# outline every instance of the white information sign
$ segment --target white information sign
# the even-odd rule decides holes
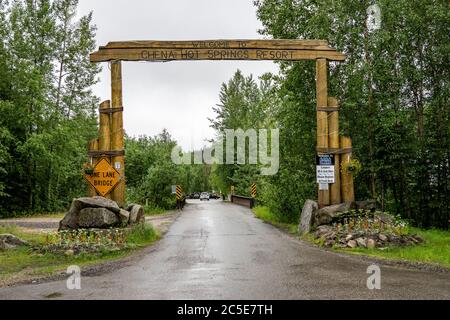
[[[320,183],[319,186],[319,190],[324,191],[329,190],[329,184],[327,183]]]
[[[331,184],[335,183],[335,169],[334,165],[318,165],[317,168],[317,183],[322,184]]]

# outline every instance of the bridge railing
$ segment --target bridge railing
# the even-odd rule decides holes
[[[231,195],[231,202],[236,204],[252,208],[255,206],[256,202],[254,198],[237,195]]]

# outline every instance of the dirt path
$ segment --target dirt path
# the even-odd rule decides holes
[[[30,217],[24,218],[2,219],[0,221],[0,226],[9,226],[13,225],[21,228],[21,231],[26,232],[50,232],[58,230],[60,220],[62,219],[62,216],[57,216],[55,217]],[[166,233],[170,225],[179,214],[179,211],[171,211],[164,214],[149,216],[146,217],[146,222],[151,223],[155,229],[159,231],[162,235]]]

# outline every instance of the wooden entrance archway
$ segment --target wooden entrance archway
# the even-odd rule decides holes
[[[121,61],[165,61],[224,60],[280,60],[285,61],[316,60],[317,123],[317,155],[331,154],[335,156],[335,183],[330,185],[328,190],[319,187],[318,198],[319,207],[349,201],[354,201],[353,178],[348,172],[341,172],[341,162],[349,162],[351,157],[351,138],[339,136],[339,108],[337,99],[328,96],[328,61],[345,61],[345,55],[330,47],[327,41],[321,40],[202,40],[198,41],[135,41],[111,42],[90,55],[90,59],[92,63],[111,62],[111,83],[112,93],[111,102],[107,101],[102,103],[100,107],[100,129],[99,138],[90,144],[90,156],[94,158],[105,157],[111,157],[111,162],[120,173],[121,180],[109,196],[120,205],[124,205],[125,199],[125,176],[123,114],[122,91],[122,68]],[[90,195],[95,195],[95,190],[90,190]]]

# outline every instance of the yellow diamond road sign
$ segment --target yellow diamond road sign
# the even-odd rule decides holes
[[[85,178],[95,189],[102,197],[110,193],[116,186],[119,182],[121,177],[119,172],[114,168],[110,164],[104,157],[97,164],[94,168],[94,172],[90,175],[85,173]]]

